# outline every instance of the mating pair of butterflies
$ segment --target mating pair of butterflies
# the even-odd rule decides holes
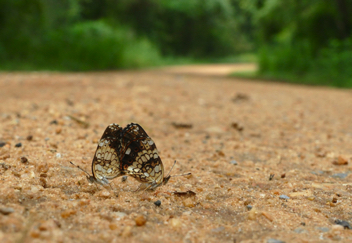
[[[138,181],[142,183],[138,189],[148,189],[153,190],[158,187],[167,183],[171,177],[170,174],[172,167],[168,175],[164,177],[164,169],[163,164],[159,156],[155,143],[147,134],[139,124],[132,123],[123,128],[117,124],[113,123],[106,128],[98,144],[92,163],[92,176],[88,174],[87,179],[92,183],[97,183],[103,186],[109,184],[109,180],[113,179],[120,176],[127,175],[134,177]],[[189,175],[189,173],[183,175]]]

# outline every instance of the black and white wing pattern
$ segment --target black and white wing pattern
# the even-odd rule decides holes
[[[123,176],[124,172],[120,170],[121,166],[121,162],[119,156],[119,152],[121,149],[121,134],[122,128],[117,124],[113,123],[108,126],[105,130],[98,144],[92,163],[93,182],[94,181],[102,185],[109,183],[108,179],[110,180],[119,176]]]
[[[129,175],[133,177],[150,189],[154,189],[162,184],[164,180],[164,169],[163,164],[160,158],[158,153],[157,148],[154,142],[139,124],[131,123],[125,127],[121,133],[121,140],[122,148],[120,152],[121,163],[120,164],[120,170]]]
[[[124,129],[114,122],[106,128],[98,144],[92,163],[92,176],[87,173],[87,177],[90,182],[94,182],[103,185],[109,184],[109,180],[124,175],[129,175],[133,177],[138,181],[142,183],[139,188],[150,189],[152,190],[167,183],[171,176],[169,175],[164,178],[164,166],[159,156],[157,148],[154,142],[140,125],[135,123],[128,124]],[[81,169],[78,165],[77,167]]]

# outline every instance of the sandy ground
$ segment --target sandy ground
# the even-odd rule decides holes
[[[352,90],[293,85],[200,75],[200,76],[154,70],[154,71],[96,73],[0,73],[0,242],[266,242],[270,243],[291,242],[352,242],[352,207],[351,203],[352,183]],[[132,192],[140,185],[132,177],[123,183],[121,177],[114,179],[112,185],[113,190],[88,183],[84,173],[68,162],[74,162],[91,173],[91,163],[98,141],[106,126],[114,122],[124,126],[131,122],[139,123],[154,140],[159,150],[166,172],[170,169],[174,160],[178,162],[171,174],[191,172],[192,176],[171,178],[168,184],[154,191]]]

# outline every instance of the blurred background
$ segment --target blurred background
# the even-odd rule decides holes
[[[234,74],[252,78],[264,78],[309,84],[329,85],[340,87],[352,87],[352,0],[346,0],[202,0],[23,0],[0,0],[0,70],[48,70],[71,71],[111,70],[179,64],[256,62],[260,66],[257,72]]]

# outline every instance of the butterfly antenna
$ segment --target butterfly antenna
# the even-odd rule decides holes
[[[75,166],[79,169],[86,173],[90,178],[91,175],[90,174],[79,166],[74,164],[70,161],[71,164]]]
[[[175,175],[169,176],[172,177],[185,176],[191,175],[193,173],[189,172],[184,174]]]
[[[176,163],[176,160],[175,160],[173,165],[169,172],[168,173],[166,177],[168,177],[173,169]]]
[[[182,174],[178,175],[173,175],[169,177],[185,176],[190,175],[191,175],[190,171],[189,173]],[[173,165],[168,174],[166,177],[168,177],[173,169],[176,163],[176,160],[175,160]]]

